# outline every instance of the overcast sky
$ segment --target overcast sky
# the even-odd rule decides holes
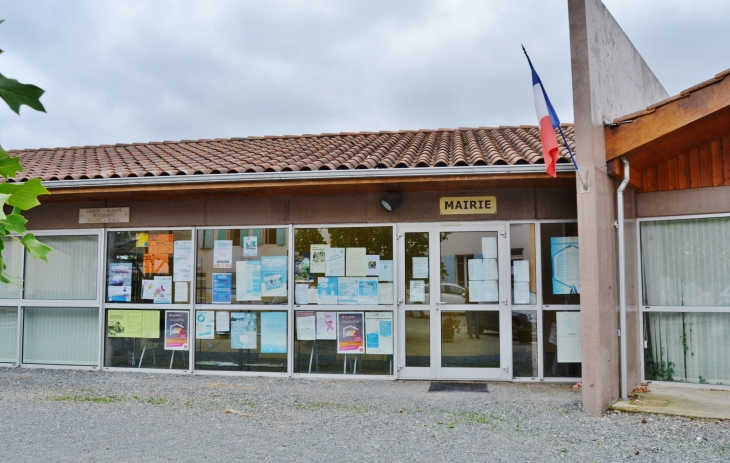
[[[562,121],[573,122],[567,5],[566,0],[320,1],[75,1],[0,1],[5,22],[0,27],[0,74],[45,88],[42,101],[49,113],[41,114],[24,107],[20,117],[0,107],[0,141],[6,149],[71,146],[240,136],[536,124],[530,74],[519,44],[524,42]],[[603,0],[671,95],[730,67],[729,1],[719,0]]]

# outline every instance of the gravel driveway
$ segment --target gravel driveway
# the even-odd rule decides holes
[[[217,462],[240,461],[436,461],[453,462],[494,461],[658,461],[730,461],[730,421],[706,421],[656,415],[610,413],[600,418],[581,412],[580,393],[565,385],[489,383],[489,393],[461,392],[427,392],[429,382],[344,381],[96,372],[2,368],[0,372],[0,460],[5,461],[213,461]]]

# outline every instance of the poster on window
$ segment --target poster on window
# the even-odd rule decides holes
[[[316,319],[315,312],[305,311],[296,311],[296,339],[300,341],[303,340],[316,340]]]
[[[337,315],[337,352],[340,354],[360,354],[364,353],[364,312],[339,312]]]
[[[232,268],[233,257],[232,250],[232,240],[214,240],[213,267],[216,268]]]
[[[107,298],[107,302],[131,302],[132,263],[109,263],[109,274]]]
[[[564,312],[556,312],[557,338],[557,351],[558,363],[580,363],[582,359],[580,313],[579,311],[566,311]]]
[[[287,312],[281,311],[277,312],[261,312],[261,353],[267,353],[286,354],[287,350]]]
[[[365,319],[366,354],[384,354],[389,355],[393,354],[393,316],[392,312],[365,312]]]
[[[181,311],[165,310],[165,331],[164,350],[174,350],[187,351],[188,349],[189,313],[186,311]]]
[[[578,237],[550,237],[551,253],[552,277],[552,288],[553,294],[580,294],[580,270]]]
[[[258,255],[258,236],[244,236],[243,239],[243,257],[254,257]]]
[[[262,280],[261,287],[261,295],[264,297],[272,297],[276,296],[283,297],[287,296],[287,256],[268,256],[261,258],[261,276]]]
[[[337,340],[336,320],[337,312],[316,312],[316,340]]]
[[[257,314],[253,312],[232,312],[230,315],[231,330],[230,339],[232,349],[257,349]]]
[[[196,317],[196,339],[214,339],[214,323],[215,311],[198,311]]]
[[[212,303],[217,304],[231,304],[231,296],[232,274],[228,273],[212,273]]]

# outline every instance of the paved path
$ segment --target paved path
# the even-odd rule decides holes
[[[730,421],[694,420],[678,417],[611,412],[601,419],[580,411],[580,393],[565,385],[489,383],[489,393],[428,393],[428,382],[329,381],[189,375],[116,373],[0,368],[0,460],[5,461],[112,461],[116,462],[189,461],[337,461],[434,461],[457,462],[488,461],[676,461],[730,461]]]

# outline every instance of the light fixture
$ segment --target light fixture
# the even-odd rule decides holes
[[[402,196],[396,192],[389,192],[382,198],[380,202],[382,207],[388,212],[392,212],[399,208],[402,204],[403,200]]]

